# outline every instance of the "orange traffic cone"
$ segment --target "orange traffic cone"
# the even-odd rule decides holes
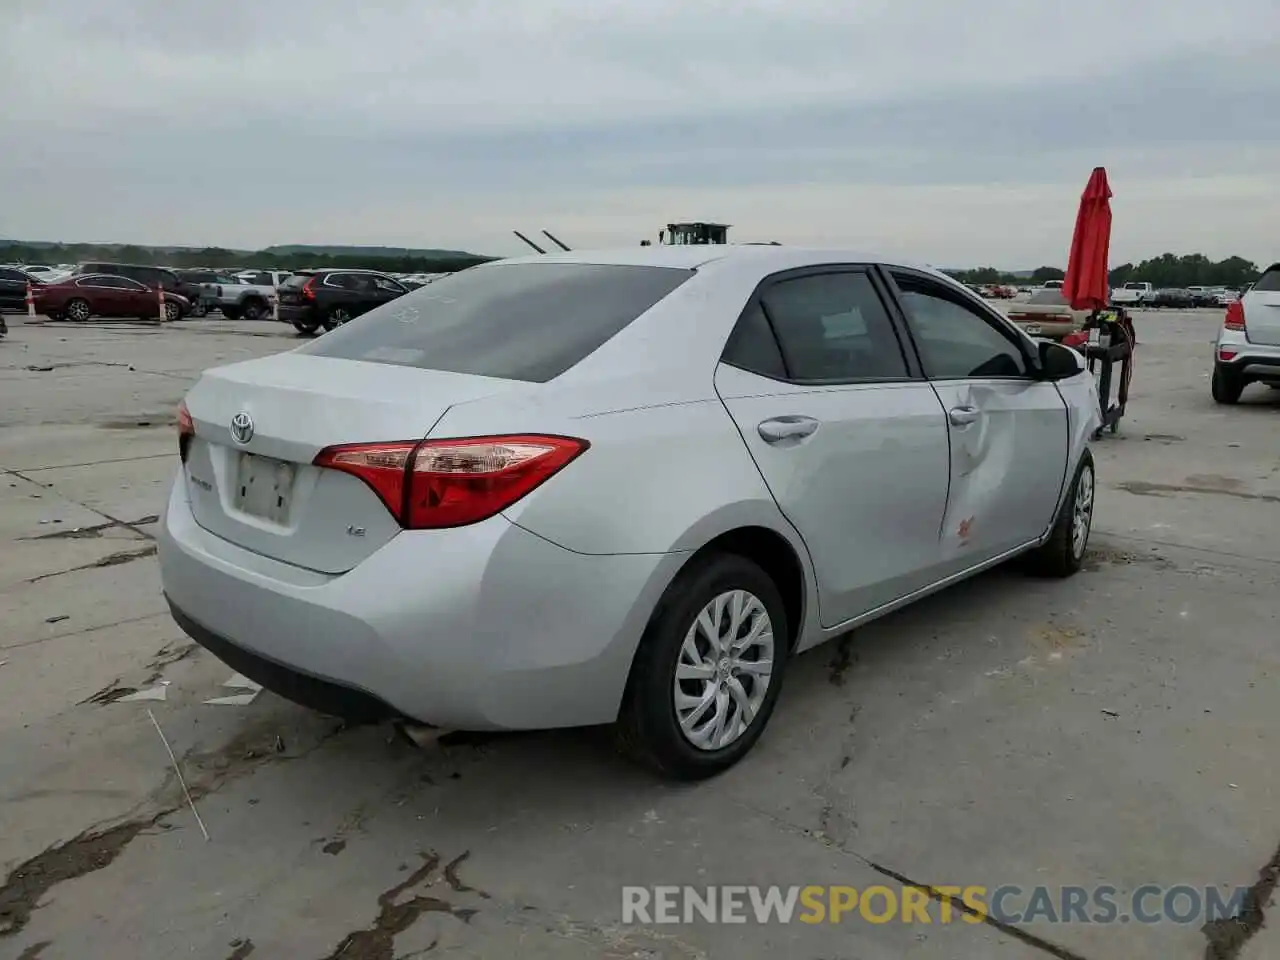
[[[164,289],[162,285],[157,285],[158,311],[158,322],[162,324],[165,322],[166,318],[164,293]]]
[[[34,320],[36,318],[35,303],[32,284],[29,281],[26,285],[26,302],[28,319]]]

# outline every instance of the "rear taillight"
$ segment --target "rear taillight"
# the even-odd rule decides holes
[[[194,422],[184,401],[179,404],[177,419],[180,458],[182,462],[186,463],[190,443],[195,434]]]
[[[304,283],[300,291],[300,295],[302,299],[307,300],[314,301],[316,298],[314,287],[316,277],[312,276]]]
[[[463,526],[484,520],[511,506],[547,480],[588,448],[587,441],[568,437],[537,435],[504,436],[343,445],[323,449],[315,458],[314,465],[353,474],[374,490],[403,527],[410,529],[430,529]]]
[[[1228,305],[1224,325],[1225,329],[1236,331],[1246,331],[1246,322],[1243,304],[1237,301]]]

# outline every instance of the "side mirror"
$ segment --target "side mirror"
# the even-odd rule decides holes
[[[1054,381],[1070,378],[1081,372],[1084,368],[1080,355],[1075,351],[1058,343],[1050,341],[1039,341],[1040,377],[1045,380]]]

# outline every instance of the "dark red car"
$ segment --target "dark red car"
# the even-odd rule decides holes
[[[117,318],[135,318],[151,321],[158,320],[160,304],[158,291],[130,278],[105,274],[90,274],[72,277],[62,281],[33,287],[36,312],[54,318],[84,322],[94,316]],[[186,298],[166,290],[163,294],[165,319],[169,321],[179,320],[190,313],[193,305]]]

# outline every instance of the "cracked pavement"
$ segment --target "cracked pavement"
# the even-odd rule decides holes
[[[802,957],[847,960],[1262,958],[1280,956],[1280,934],[1265,922],[1280,864],[1277,625],[1280,537],[1279,391],[1252,388],[1239,408],[1214,407],[1207,384],[1216,312],[1141,313],[1134,397],[1119,434],[1098,442],[1099,510],[1087,568],[1069,582],[1038,581],[1006,568],[952,589],[793,661],[773,724],[749,760],[717,780],[694,786],[660,784],[614,756],[601,730],[443,738],[424,748],[386,728],[347,728],[264,693],[244,708],[207,705],[231,672],[180,634],[160,598],[151,537],[174,464],[173,409],[200,368],[286,349],[296,341],[279,326],[213,320],[157,326],[11,322],[0,360],[0,958],[397,960],[422,956],[588,958]],[[1251,887],[1244,915],[1224,924],[884,923],[623,926],[623,884],[917,885],[938,900],[948,885],[1114,885],[1122,897],[1143,884]],[[173,749],[211,839],[205,842],[146,710],[150,707]],[[163,702],[119,702],[123,695],[167,682]]]

